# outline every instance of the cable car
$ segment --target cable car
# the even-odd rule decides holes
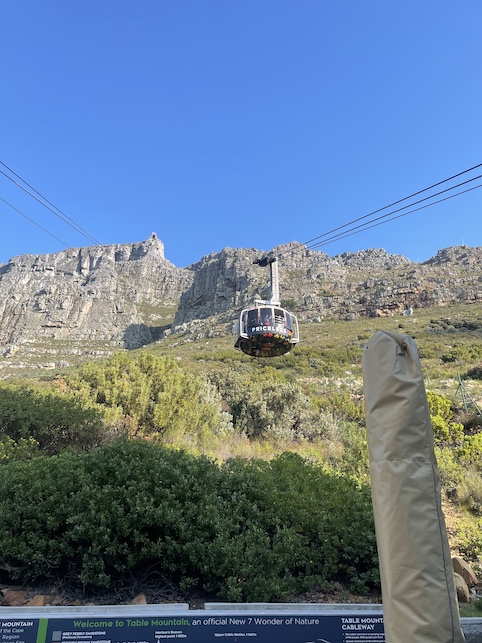
[[[298,321],[295,315],[282,308],[279,299],[279,283],[277,257],[265,257],[254,262],[263,267],[270,266],[271,289],[269,300],[255,300],[255,306],[242,310],[234,326],[234,348],[242,350],[245,354],[255,357],[274,357],[282,355],[290,351],[299,340],[299,334]]]

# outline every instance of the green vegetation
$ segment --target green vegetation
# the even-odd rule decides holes
[[[478,599],[468,605],[460,605],[460,616],[462,617],[469,618],[482,617],[482,599]]]
[[[77,373],[66,380],[66,386],[76,399],[82,399],[103,408],[106,424],[111,427],[127,431],[129,435],[145,436],[154,441],[161,441],[166,444],[177,444],[185,438],[199,443],[207,438],[229,433],[232,429],[228,416],[221,410],[219,393],[204,378],[187,374],[170,358],[155,357],[142,351],[136,358],[132,360],[126,353],[119,353],[105,363],[87,363],[80,368]]]
[[[88,589],[107,589],[123,577],[146,568],[158,568],[164,577],[186,589],[190,587],[216,593],[221,599],[262,601],[340,580],[357,592],[377,583],[377,567],[369,489],[327,472],[289,453],[268,462],[233,459],[220,466],[204,457],[193,456],[139,440],[120,440],[87,453],[66,452],[56,457],[13,462],[0,468],[0,513],[1,569],[22,582],[60,575]]]
[[[100,410],[87,400],[83,401],[65,393],[53,390],[43,390],[22,386],[0,386],[0,437],[5,445],[11,441],[17,445],[17,449],[25,450],[27,443],[38,445],[39,449],[51,455],[58,453],[70,447],[86,451],[102,443],[106,437]]]
[[[362,348],[377,328],[410,334],[415,338],[423,365],[445,506],[457,517],[451,545],[479,571],[482,561],[482,421],[473,403],[481,401],[482,305],[448,308],[436,319],[433,311],[417,311],[412,318],[359,319],[348,323],[334,320],[302,326],[303,343],[287,356],[258,361],[232,349],[229,337],[221,337],[195,343],[186,335],[175,335],[144,350],[117,353],[108,360],[84,363],[67,371],[0,385],[0,515],[7,517],[0,525],[0,579],[24,583],[34,579],[57,578],[90,591],[106,591],[149,569],[184,590],[209,592],[224,600],[279,600],[295,592],[329,588],[338,580],[355,593],[378,589],[378,573],[370,498],[361,368]]]

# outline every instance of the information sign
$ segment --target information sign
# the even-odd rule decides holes
[[[108,613],[94,616],[34,618],[0,618],[0,643],[163,643],[167,641],[185,641],[189,643],[245,643],[252,642],[263,643],[385,643],[383,617],[378,614],[361,613],[349,615],[310,613],[247,613],[215,613],[204,611],[193,613],[135,617],[109,616]]]

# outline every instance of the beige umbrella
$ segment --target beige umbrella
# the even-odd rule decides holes
[[[377,331],[366,347],[363,358],[364,392],[373,505],[381,577],[386,643],[462,643],[465,639],[461,628],[450,553],[441,503],[440,480],[434,453],[432,428],[419,357],[415,343],[410,336]]]

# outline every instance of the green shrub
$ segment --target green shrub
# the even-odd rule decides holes
[[[208,433],[221,435],[232,431],[231,418],[221,409],[221,400],[216,390],[203,377],[190,375],[181,370],[173,359],[155,356],[144,352],[133,358],[124,353],[119,353],[106,362],[85,364],[67,383],[73,393],[103,406],[107,423],[116,426],[127,426],[130,434],[145,436],[165,443],[178,444],[185,436],[204,435]]]
[[[204,457],[195,457],[140,440],[119,440],[88,453],[66,452],[52,458],[39,457],[29,461],[13,461],[0,468],[0,571],[22,584],[36,578],[59,578],[84,587],[109,590],[127,576],[154,568],[161,576],[185,588],[191,587],[210,591],[227,600],[265,601],[336,580],[349,583],[353,592],[376,585],[378,569],[369,490],[307,463],[290,453],[270,462],[233,460],[220,467]]]
[[[232,416],[235,428],[249,437],[279,440],[312,440],[325,434],[329,427],[332,417],[318,411],[310,398],[304,394],[297,384],[285,382],[284,377],[272,369],[263,371],[263,377],[252,377],[251,379],[233,374],[227,375],[211,374],[210,379],[216,385]]]
[[[4,464],[12,460],[20,460],[29,459],[39,454],[39,445],[37,441],[32,438],[21,438],[17,441],[7,436],[0,436],[0,464]]]
[[[54,575],[68,578],[84,587],[107,588],[125,572],[133,572],[145,565],[161,561],[165,571],[175,580],[192,575],[192,548],[210,540],[216,521],[209,523],[209,504],[216,506],[215,492],[218,486],[211,481],[220,475],[217,467],[205,458],[198,458],[143,442],[120,440],[83,455],[68,452],[54,458],[37,458],[30,462],[13,462],[0,468],[0,512],[5,518],[0,525],[0,568],[23,581]]]
[[[287,453],[272,461],[270,469],[274,487],[274,495],[271,500],[284,520],[306,536],[311,546],[311,560],[318,560],[324,579],[340,580],[348,585],[352,591],[362,591],[378,581],[378,566],[370,489],[368,485],[359,486],[348,478],[326,472],[322,468],[310,466],[295,454]]]
[[[426,393],[430,414],[432,416],[439,416],[442,420],[448,421],[452,416],[451,403],[449,399],[442,395],[436,393],[432,391],[428,390]]]
[[[444,489],[454,491],[460,482],[462,470],[458,461],[456,451],[451,447],[435,444],[435,454],[442,484]]]
[[[344,582],[354,591],[362,592],[378,584],[379,580],[370,492],[368,487],[359,488],[347,479],[328,473],[318,466],[310,465],[293,453],[285,453],[270,462],[236,459],[226,462],[222,469],[225,476],[222,492],[227,514],[231,517],[233,531],[214,543],[213,550],[216,556],[213,567],[218,576],[218,583],[226,583],[220,595],[229,600],[262,601],[313,588],[319,585],[326,587],[336,580]]]
[[[442,354],[441,359],[443,363],[451,363],[466,364],[482,358],[482,348],[476,344],[456,344],[447,352]]]
[[[482,364],[478,364],[468,369],[465,375],[466,378],[481,380],[482,378]]]
[[[453,415],[451,407],[451,403],[449,399],[442,395],[437,394],[432,391],[427,391],[427,399],[429,407],[434,438],[435,442],[440,445],[447,444],[460,444],[464,437],[464,428],[462,424],[451,421]]]
[[[347,390],[342,389],[334,392],[330,392],[322,396],[317,397],[316,404],[319,408],[323,408],[328,410],[335,415],[346,420],[352,421],[365,425],[365,417],[363,401],[361,398],[355,398],[351,392]]]
[[[477,433],[470,436],[466,436],[461,447],[457,451],[457,455],[463,467],[465,468],[469,465],[473,465],[473,467],[482,473],[482,433]]]
[[[458,534],[458,548],[462,556],[468,561],[479,564],[482,560],[482,517],[468,516],[458,522],[457,528]]]
[[[474,514],[482,515],[482,473],[474,467],[467,468],[462,476],[457,492],[457,496],[460,504],[465,507]]]
[[[63,392],[52,390],[40,390],[24,386],[2,385],[0,389],[0,436],[5,436],[20,444],[22,440],[34,440],[42,450],[50,454],[56,454],[69,447],[84,450],[93,448],[106,440],[102,415],[98,409],[85,400],[77,399]]]
[[[339,427],[338,436],[342,446],[342,452],[333,463],[339,472],[354,478],[360,481],[368,482],[369,478],[369,461],[366,428],[355,422],[344,421],[339,423]]]
[[[435,416],[431,416],[431,421],[435,443],[444,444],[459,444],[463,441],[464,433],[463,424],[452,422],[448,422],[436,414]]]

